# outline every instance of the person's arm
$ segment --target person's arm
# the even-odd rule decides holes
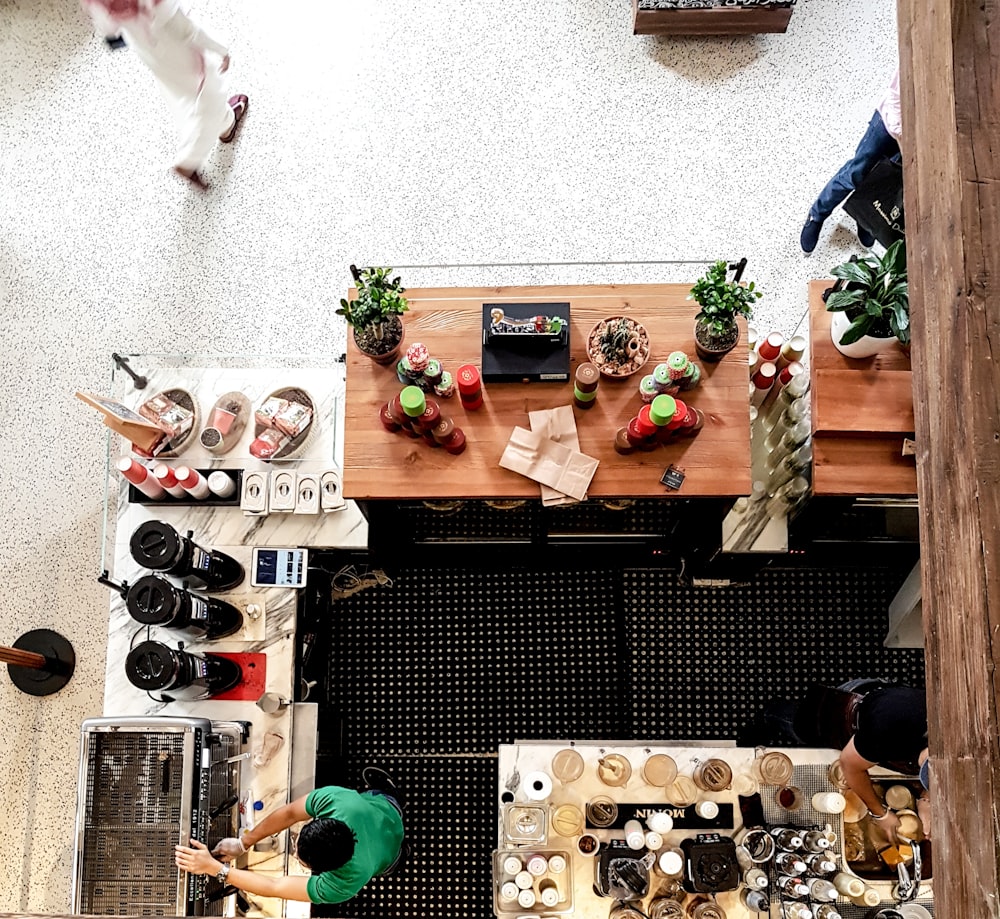
[[[886,91],[879,109],[885,127],[888,132],[898,143],[901,139],[902,129],[902,120],[899,87],[899,73],[898,67]]]
[[[99,3],[94,0],[81,0],[81,5],[91,18],[95,28],[105,39],[112,39],[120,37],[121,33],[120,23],[108,14],[107,10]]]
[[[306,810],[307,794],[296,800],[278,808],[256,823],[253,829],[243,834],[241,838],[227,838],[220,841],[213,850],[211,854],[227,859],[236,858],[262,839],[279,833],[297,823],[309,820],[310,816]]]
[[[198,26],[180,7],[176,7],[170,14],[165,27],[176,36],[181,38],[203,51],[214,53],[228,63],[229,51],[227,47],[214,39]]]
[[[225,883],[252,894],[287,900],[310,902],[307,889],[307,878],[286,876],[274,877],[247,870],[230,868]],[[181,869],[190,873],[217,876],[225,865],[214,858],[203,843],[192,839],[190,847],[179,845],[175,847],[175,863]]]
[[[845,779],[850,789],[859,796],[880,828],[888,837],[891,842],[895,842],[899,821],[895,813],[880,800],[874,788],[868,770],[876,764],[863,757],[857,752],[853,736],[841,753],[840,760]]]

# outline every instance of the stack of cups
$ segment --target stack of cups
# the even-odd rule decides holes
[[[455,425],[451,418],[442,415],[438,402],[427,398],[418,386],[408,386],[389,402],[382,405],[379,411],[380,422],[388,432],[405,431],[411,438],[421,437],[431,448],[443,447],[448,453],[456,455],[464,451],[466,444],[464,432]]]
[[[456,379],[462,405],[468,410],[478,410],[483,404],[481,375],[475,365],[467,364],[458,368]]]
[[[675,351],[668,356],[667,363],[672,381],[678,385],[681,391],[687,391],[693,389],[699,384],[701,376],[700,367],[689,359],[683,351]]]
[[[662,363],[657,365],[652,374],[654,385],[658,393],[669,395],[676,395],[680,390],[680,383],[671,376],[671,366],[667,363]]]
[[[575,373],[574,394],[574,399],[576,406],[582,409],[590,409],[596,401],[600,375],[597,365],[586,361],[578,366]]]

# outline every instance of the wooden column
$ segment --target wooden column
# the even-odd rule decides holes
[[[938,916],[947,919],[1000,915],[1000,742],[997,735],[1000,645],[1000,75],[1000,10],[996,4],[961,0],[898,0],[907,243],[913,334],[912,359],[920,509],[924,624],[927,667],[934,829],[934,885]]]

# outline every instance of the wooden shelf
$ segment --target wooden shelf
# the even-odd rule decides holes
[[[834,347],[830,331],[831,317],[822,299],[823,292],[835,282],[831,280],[814,280],[809,283],[811,400],[813,436],[813,494],[818,495],[916,495],[916,473],[915,458],[901,456],[903,439],[914,430],[911,374],[909,356],[894,342],[883,352],[866,359],[848,359]]]
[[[699,36],[771,33],[785,33],[792,14],[792,7],[783,7],[771,9],[760,7],[737,8],[725,7],[694,9],[639,9],[638,0],[632,0],[634,18],[633,35],[682,35]]]

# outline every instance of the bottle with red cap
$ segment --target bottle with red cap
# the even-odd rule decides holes
[[[483,405],[481,374],[473,364],[465,364],[458,368],[455,375],[455,379],[462,404],[468,410],[476,410]]]
[[[157,500],[166,497],[166,492],[146,467],[132,458],[126,456],[120,458],[116,463],[116,467],[126,480],[132,484],[135,488],[150,499]]]

